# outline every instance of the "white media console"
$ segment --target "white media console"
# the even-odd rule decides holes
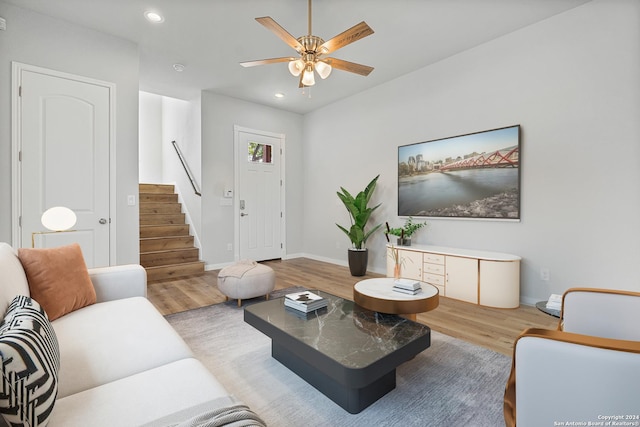
[[[435,285],[442,296],[485,306],[500,308],[519,308],[520,292],[520,256],[494,252],[424,245],[400,246],[387,245],[387,277],[394,277],[394,258],[391,253],[391,249],[397,249],[401,265],[400,277],[418,280]]]

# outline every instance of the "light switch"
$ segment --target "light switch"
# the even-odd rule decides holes
[[[135,199],[135,195],[129,195],[128,194],[127,201],[128,206],[134,206],[136,203]]]

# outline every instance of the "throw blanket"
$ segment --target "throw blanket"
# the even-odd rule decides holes
[[[177,424],[173,424],[166,427],[219,427],[223,426],[230,427],[266,427],[266,424],[252,411],[245,405],[240,404],[231,406],[215,409],[204,412],[186,421]]]
[[[221,270],[218,275],[219,278],[232,277],[241,278],[245,273],[254,268],[257,264],[257,262],[249,260],[240,260],[235,264],[226,267]]]

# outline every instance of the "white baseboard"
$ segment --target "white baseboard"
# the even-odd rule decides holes
[[[348,262],[346,259],[342,260],[332,258],[324,257],[312,254],[306,253],[301,253],[294,256],[288,255],[287,259],[297,258],[302,257],[312,259],[318,261],[324,262],[345,267],[348,267]],[[373,267],[369,267],[368,271],[374,272],[380,274],[386,275],[386,269],[381,269]]]
[[[205,264],[205,271],[207,271],[218,270],[228,266],[232,265],[236,262],[234,261],[229,261],[231,262],[212,264]]]

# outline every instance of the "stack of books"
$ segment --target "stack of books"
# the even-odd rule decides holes
[[[562,295],[555,294],[551,294],[548,301],[547,300],[546,307],[547,309],[556,310],[561,310],[562,306]]]
[[[307,313],[317,310],[321,308],[327,307],[328,303],[327,299],[323,298],[320,296],[309,291],[304,291],[288,294],[287,294],[284,299],[285,306],[302,312]]]
[[[405,293],[406,294],[415,295],[421,292],[421,285],[419,281],[412,280],[408,279],[396,279],[394,282],[393,290],[397,292]]]

